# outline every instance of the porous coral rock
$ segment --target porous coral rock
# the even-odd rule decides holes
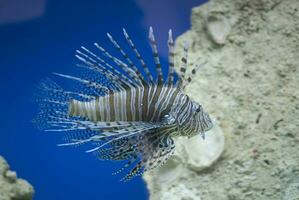
[[[9,166],[2,156],[0,156],[0,200],[30,200],[33,198],[34,190],[32,186],[25,180],[17,178],[16,172],[12,171],[9,170]]]
[[[178,175],[167,184],[160,184],[158,177],[162,176],[167,170],[158,169],[146,174],[144,178],[148,185],[151,200],[155,200],[166,196],[170,199],[176,199],[178,190],[183,190],[182,193],[193,193],[186,199],[219,200],[250,200],[255,199],[264,200],[299,199],[298,193],[299,153],[299,55],[299,0],[212,0],[207,3],[192,10],[192,28],[176,40],[176,58],[182,57],[184,41],[188,41],[190,45],[189,58],[191,66],[196,62],[209,62],[199,70],[193,82],[187,89],[186,93],[196,101],[200,102],[212,117],[216,118],[225,136],[225,149],[220,158],[209,167],[202,170],[196,170],[189,165],[187,159],[180,163],[180,168],[172,167],[173,171],[178,169]],[[206,16],[212,17],[221,26],[221,19],[228,20],[230,26],[228,31],[221,37],[226,39],[219,45],[211,35],[209,25]],[[188,152],[179,150],[186,144],[176,143],[178,149],[176,158],[188,158]],[[201,152],[197,152],[199,162],[201,159]],[[194,156],[196,151],[189,150]],[[179,66],[179,59],[177,59],[176,66]]]

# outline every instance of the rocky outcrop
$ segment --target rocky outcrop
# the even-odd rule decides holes
[[[195,138],[189,140],[182,138],[176,140],[177,151],[173,158],[161,168],[145,174],[144,178],[148,185],[151,200],[161,199],[216,200],[242,200],[246,199],[273,200],[290,200],[299,199],[299,100],[299,0],[213,0],[192,10],[192,28],[176,40],[176,58],[182,57],[183,42],[188,41],[190,45],[189,56],[190,65],[199,62],[209,62],[200,69],[193,82],[186,91],[195,101],[199,101],[220,126],[208,133],[206,137],[214,137],[215,143],[209,143],[209,138],[202,140]],[[224,142],[221,132],[225,135],[225,144],[224,151],[221,155]],[[205,156],[210,152],[214,152],[214,156]],[[177,66],[181,62],[177,60]]]
[[[34,190],[32,186],[25,180],[22,179],[18,179],[17,176],[16,172],[9,170],[9,166],[2,156],[0,156],[0,200],[30,200],[33,198]]]

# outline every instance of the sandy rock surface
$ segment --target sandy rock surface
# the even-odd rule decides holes
[[[224,151],[218,160],[205,167],[195,167],[190,164],[190,152],[194,155],[198,151],[198,158],[193,158],[193,163],[200,163],[203,155],[200,147],[192,151],[181,151],[186,143],[176,139],[177,148],[176,155],[163,167],[148,173],[144,176],[151,194],[150,199],[229,200],[257,199],[262,200],[299,200],[299,194],[299,29],[299,0],[213,0],[192,10],[192,28],[176,40],[176,58],[182,57],[182,50],[184,41],[188,41],[190,45],[189,56],[190,65],[199,62],[209,61],[206,65],[199,70],[192,84],[187,89],[187,94],[202,105],[218,123],[225,137]],[[181,62],[177,59],[177,65]]]
[[[17,176],[16,172],[10,170],[8,165],[4,158],[0,156],[0,200],[30,200],[33,198],[34,190],[32,186],[25,180],[21,179],[18,179]]]

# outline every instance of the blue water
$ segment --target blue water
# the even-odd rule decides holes
[[[64,148],[55,146],[61,141],[61,133],[47,133],[38,131],[30,121],[35,116],[36,106],[31,100],[37,86],[40,81],[46,77],[52,77],[51,72],[59,72],[71,74],[78,62],[74,57],[75,50],[82,45],[89,47],[96,41],[104,46],[110,46],[106,37],[106,32],[111,32],[113,36],[125,44],[122,40],[121,29],[125,27],[148,62],[152,63],[150,48],[147,41],[147,29],[151,24],[155,31],[161,54],[162,63],[166,68],[167,42],[167,30],[172,27],[175,37],[181,34],[190,27],[190,12],[192,7],[200,4],[205,1],[177,0],[154,1],[138,0],[81,1],[41,0],[2,0],[0,14],[0,88],[1,94],[0,103],[1,107],[0,124],[0,154],[6,158],[12,169],[17,171],[19,177],[26,178],[34,187],[36,192],[34,200],[87,199],[121,199],[140,200],[149,198],[143,180],[139,177],[127,183],[123,183],[118,180],[122,177],[110,175],[120,166],[116,163],[99,161],[93,156],[86,154],[81,148]]]

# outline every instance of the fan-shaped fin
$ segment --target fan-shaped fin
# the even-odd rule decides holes
[[[131,168],[131,171],[120,180],[125,182],[130,180],[134,177],[142,174],[142,162],[138,162],[132,170]]]
[[[124,176],[121,180],[124,181],[130,181],[133,177],[141,175],[146,171],[155,168],[164,164],[174,152],[174,148],[175,148],[173,140],[169,136],[170,131],[166,126],[161,129],[156,129],[152,132],[148,132],[142,139],[142,141],[138,141],[138,146],[139,148],[137,152],[140,156],[140,161],[130,170],[128,174]]]
[[[131,166],[134,162],[138,161],[138,157],[135,153],[134,157],[133,155],[132,158],[127,161],[123,166],[123,167],[116,171],[111,174],[114,175],[115,175],[120,173],[126,169],[127,168]]]
[[[115,141],[125,138],[129,138],[143,133],[156,128],[155,126],[141,126],[139,127],[129,127],[125,129],[122,129],[114,131],[109,131],[101,133],[104,136],[100,136],[94,140],[92,141],[99,141],[105,139],[112,138],[105,142],[98,146],[92,149],[85,151],[89,153],[92,152],[94,152],[106,146]]]

